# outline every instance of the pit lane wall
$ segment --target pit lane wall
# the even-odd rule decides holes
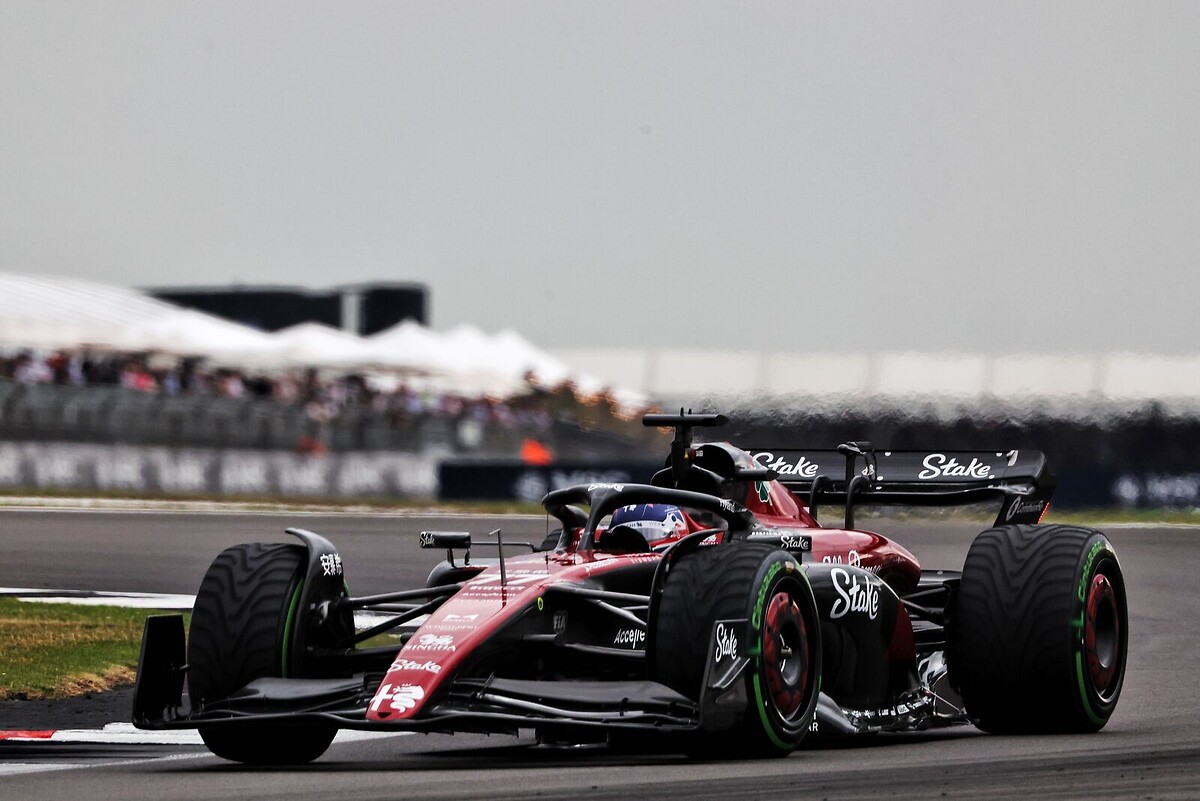
[[[0,442],[0,490],[89,491],[143,495],[206,495],[367,499],[433,499],[438,493],[438,456],[387,452],[353,452],[308,456],[286,451],[268,451],[97,445],[89,444]]]

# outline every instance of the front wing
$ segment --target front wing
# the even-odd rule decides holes
[[[459,678],[442,691],[437,702],[418,718],[400,720],[367,720],[369,708],[386,698],[392,703],[404,703],[404,694],[421,688],[380,686],[381,674],[362,673],[346,678],[323,679],[257,678],[222,702],[184,712],[182,695],[186,666],[182,615],[161,615],[147,619],[134,698],[133,721],[138,728],[157,729],[241,725],[251,722],[328,722],[341,728],[433,732],[514,732],[521,728],[620,729],[678,732],[703,730],[701,705],[670,688],[653,681],[606,681],[584,680],[538,681],[497,678]]]

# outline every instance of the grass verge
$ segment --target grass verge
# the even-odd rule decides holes
[[[138,657],[144,620],[153,610],[112,607],[20,602],[14,598],[0,598],[0,699],[60,698],[107,690],[133,681]]]

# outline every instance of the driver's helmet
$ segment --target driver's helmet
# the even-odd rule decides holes
[[[673,536],[687,534],[688,527],[683,513],[679,507],[669,504],[634,504],[618,508],[612,515],[608,529],[611,532],[619,527],[628,528],[643,536],[647,542],[654,542]]]

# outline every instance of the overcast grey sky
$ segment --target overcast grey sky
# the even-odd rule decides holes
[[[0,269],[144,285],[414,280],[429,284],[436,328],[471,320],[489,330],[511,326],[547,347],[638,346],[840,350],[873,348],[1007,351],[1200,350],[1200,3],[1082,3],[510,2],[62,2],[0,0]]]

